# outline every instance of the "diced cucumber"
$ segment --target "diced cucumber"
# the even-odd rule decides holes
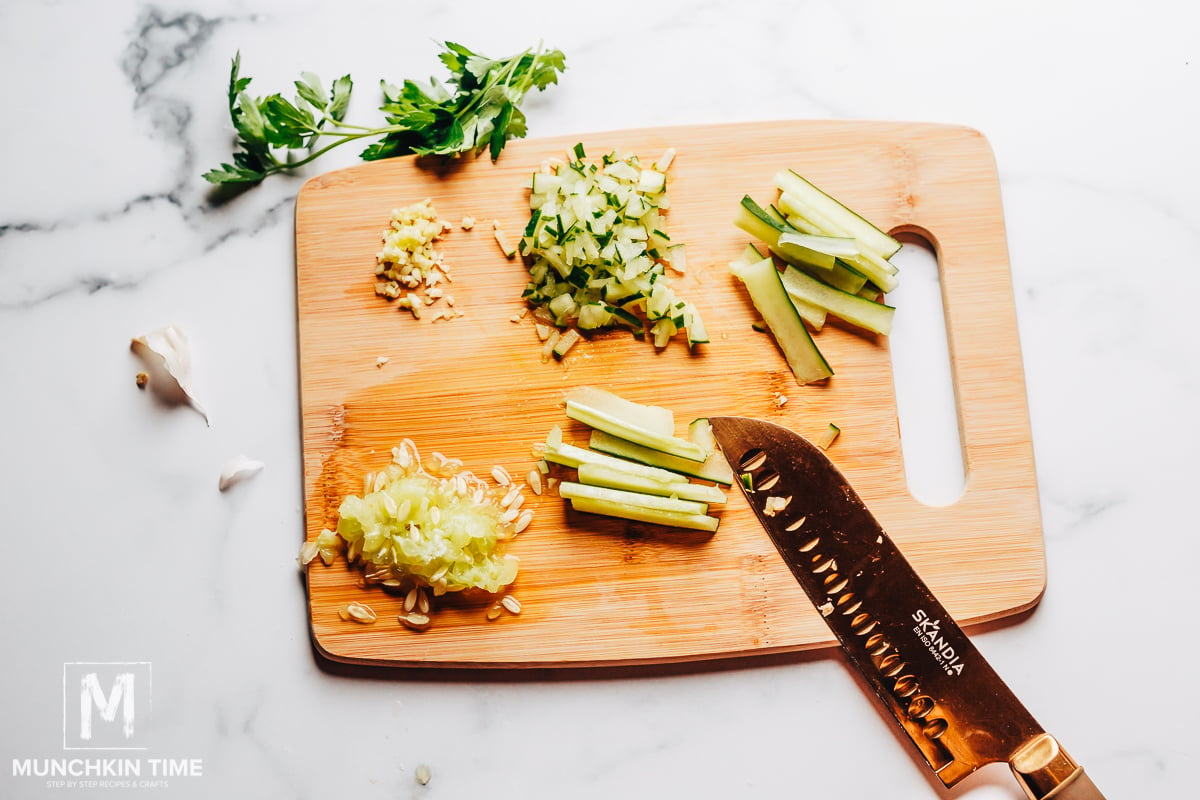
[[[603,431],[592,430],[589,446],[593,449],[614,456],[676,473],[701,479],[724,485],[731,485],[733,480],[733,471],[719,451],[713,453],[702,462],[681,458],[642,446]]]
[[[511,244],[503,230],[497,228],[492,232],[495,240],[506,258],[511,259],[515,257],[517,253],[517,248]]]
[[[558,487],[560,496],[566,499],[578,499],[583,498],[688,514],[706,514],[709,506],[705,503],[668,496],[642,493],[640,492],[568,481],[561,481]]]
[[[834,375],[832,370],[816,346],[784,287],[779,274],[772,260],[768,258],[750,265],[731,265],[732,271],[745,285],[756,308],[770,329],[798,383],[806,384],[826,379]]]
[[[791,266],[787,266],[780,278],[786,291],[792,297],[818,306],[841,319],[879,334],[888,335],[892,326],[894,308],[832,287]]]
[[[796,210],[803,214],[803,209],[809,209],[831,220],[834,224],[885,260],[895,254],[900,248],[900,243],[858,214],[792,170],[782,170],[774,175],[774,182],[781,192],[794,197],[800,202],[801,208]]]
[[[682,243],[672,243],[659,210],[669,206],[665,173],[674,152],[669,150],[654,168],[643,167],[638,157],[609,153],[602,158],[603,167],[584,161],[583,148],[577,147],[569,161],[531,176],[530,218],[519,241],[521,253],[528,257],[529,280],[521,296],[536,309],[552,304],[556,327],[596,330],[617,326],[631,330],[636,337],[644,335],[643,318],[648,300],[655,298],[668,307],[675,297],[666,297],[665,263],[681,273],[687,266]],[[707,340],[701,321],[693,332],[681,317],[673,326],[661,325],[654,332],[656,345],[663,346],[681,329],[687,326],[691,345]],[[596,303],[619,304],[626,313],[616,314]],[[655,322],[665,311],[649,317]]]
[[[552,299],[548,305],[548,309],[552,312],[555,317],[556,321],[560,323],[569,317],[575,316],[578,309],[578,305],[572,295],[568,293],[563,293]]]
[[[697,344],[708,343],[709,337],[706,328],[698,311],[690,303],[685,307],[684,318],[684,326],[686,330],[689,346],[693,346]]]
[[[813,438],[813,443],[822,449],[827,449],[840,434],[840,427],[830,422],[825,429],[819,434]]]
[[[530,187],[533,194],[544,196],[557,191],[563,184],[563,179],[560,175],[548,173],[536,172],[532,176]]]
[[[577,323],[578,328],[582,330],[592,330],[603,326],[608,323],[610,313],[601,302],[585,304],[580,308]]]
[[[661,193],[665,187],[665,175],[661,172],[644,168],[641,173],[638,180],[637,187],[640,192],[649,193]]]
[[[560,336],[552,351],[555,358],[561,360],[567,353],[582,337],[578,330],[574,329],[569,329]]]
[[[683,273],[687,271],[686,249],[686,245],[682,243],[677,244],[671,244],[666,247],[665,259],[676,272]]]
[[[674,496],[684,499],[707,503],[724,503],[727,499],[721,489],[714,486],[689,482],[684,476],[674,475],[672,481],[662,481],[639,474],[635,471],[597,463],[583,463],[577,469],[579,482],[587,484],[663,496]]]
[[[573,509],[577,511],[633,520],[667,526],[716,532],[719,525],[719,518],[698,514],[685,514],[599,500],[583,498],[575,498],[570,501]]]

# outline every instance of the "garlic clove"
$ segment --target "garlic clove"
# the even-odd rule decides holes
[[[223,492],[235,485],[256,475],[265,467],[264,463],[247,457],[243,455],[239,455],[227,463],[221,473],[219,481],[219,490]]]
[[[147,364],[147,385],[163,400],[171,404],[188,404],[204,417],[206,424],[210,424],[208,414],[197,402],[193,396],[190,384],[191,354],[187,339],[183,332],[172,325],[147,332],[131,339],[131,349]]]

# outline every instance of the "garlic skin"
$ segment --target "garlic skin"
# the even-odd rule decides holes
[[[227,463],[221,473],[218,486],[219,491],[223,492],[239,483],[248,479],[259,473],[266,466],[263,462],[252,459],[244,455],[239,455]]]
[[[172,325],[147,332],[131,339],[131,350],[144,361],[148,368],[147,385],[156,395],[169,404],[188,404],[204,417],[206,425],[210,424],[207,412],[198,404],[193,395],[190,384],[191,356],[187,338],[181,330]]]

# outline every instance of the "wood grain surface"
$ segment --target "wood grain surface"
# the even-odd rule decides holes
[[[561,423],[569,441],[586,444],[586,432],[563,416],[562,395],[574,385],[589,384],[674,410],[680,435],[694,416],[733,414],[770,419],[810,436],[834,421],[843,431],[829,453],[949,611],[962,623],[982,622],[1028,609],[1040,599],[1045,581],[1041,520],[998,181],[991,148],[977,130],[954,126],[888,122],[784,121],[598,133],[510,143],[495,165],[485,157],[433,168],[405,158],[366,164],[314,177],[301,189],[296,206],[299,357],[307,537],[334,525],[342,497],[361,491],[362,472],[387,463],[391,447],[407,436],[425,453],[437,450],[484,476],[498,463],[519,477],[535,465],[530,447]],[[439,604],[433,627],[417,634],[396,621],[402,599],[356,585],[357,572],[339,559],[333,566],[311,565],[307,575],[311,630],[318,652],[336,661],[400,666],[539,667],[655,663],[773,653],[832,645],[833,637],[779,558],[738,491],[731,488],[718,533],[712,536],[571,513],[556,495],[531,496],[534,523],[508,546],[522,564],[513,592],[523,611],[488,622],[481,599],[451,598]],[[773,201],[772,175],[781,168],[794,168],[886,230],[919,232],[938,254],[967,480],[963,496],[953,506],[929,507],[911,498],[906,485],[887,340],[831,321],[816,339],[837,373],[827,385],[797,386],[772,339],[752,329],[752,305],[726,267],[748,240],[731,222],[742,195]],[[673,282],[703,313],[712,342],[690,352],[682,338],[662,351],[619,331],[593,336],[558,362],[543,363],[531,320],[514,323],[526,277],[521,260],[506,260],[490,235],[493,218],[516,239],[529,217],[526,180],[544,159],[563,154],[578,141],[595,157],[611,149],[653,160],[669,146],[679,151],[667,183],[673,202],[666,218],[672,240],[687,242],[689,270]],[[478,219],[475,230],[453,230],[441,244],[455,279],[449,288],[465,317],[449,321],[416,320],[374,294],[374,259],[391,210],[428,197],[445,220]],[[374,626],[342,621],[336,610],[351,599],[369,603],[380,615]]]

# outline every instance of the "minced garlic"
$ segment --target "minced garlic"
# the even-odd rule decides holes
[[[429,291],[443,281],[452,280],[441,253],[433,245],[453,228],[450,224],[439,219],[430,198],[392,211],[389,228],[382,233],[383,246],[377,254],[376,279],[376,294],[389,299],[408,300],[398,306],[412,311],[415,318],[419,316],[419,304],[408,298],[407,294],[425,293],[425,299],[431,303],[441,296],[441,290]]]

